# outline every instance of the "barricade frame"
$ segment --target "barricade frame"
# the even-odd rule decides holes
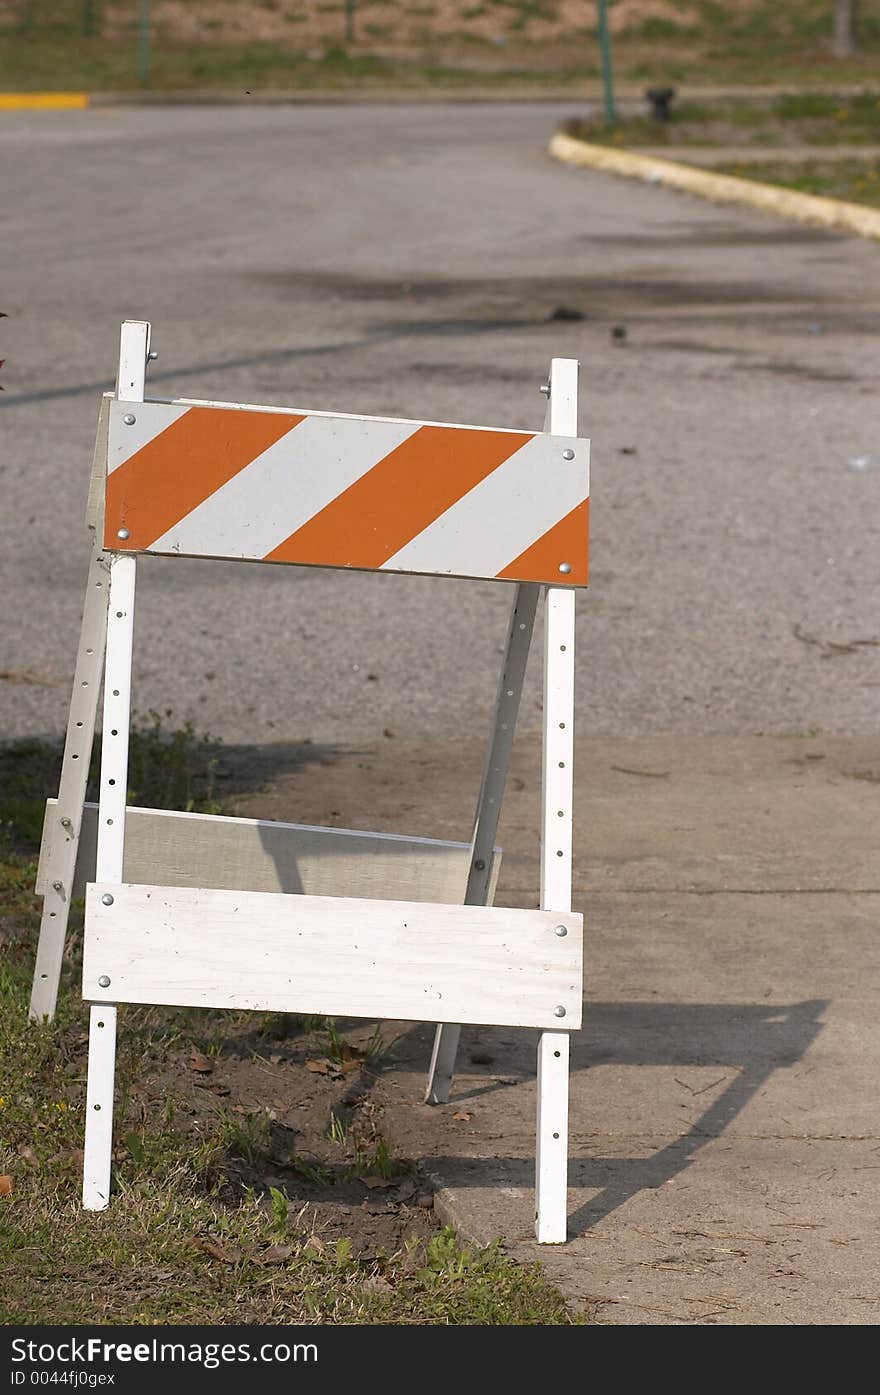
[[[469,936],[470,953],[494,954],[499,915],[541,947],[555,938],[555,961],[541,948],[535,961],[538,982],[542,965],[563,964],[552,1012],[514,995],[486,1019],[465,993],[454,1002],[460,1019],[438,1021],[426,1092],[428,1103],[446,1103],[451,1091],[461,1020],[539,1027],[536,1141],[536,1236],[540,1243],[561,1243],[566,1237],[569,1040],[580,1023],[582,919],[571,913],[572,851],[575,589],[523,581],[515,584],[501,673],[457,916],[453,906],[369,899],[381,922],[405,914],[441,939],[447,921]],[[81,831],[88,816],[85,792],[102,669],[104,673],[103,745],[94,879],[87,874],[87,948],[82,994],[91,1001],[83,1201],[85,1209],[104,1209],[110,1196],[117,1001],[139,1001],[119,994],[113,977],[101,972],[101,926],[113,921],[114,905],[143,908],[146,930],[160,928],[148,900],[165,900],[178,926],[193,897],[207,897],[216,919],[229,904],[209,889],[184,894],[182,880],[170,888],[125,880],[127,764],[137,555],[103,547],[103,478],[111,394],[102,403],[90,494],[90,521],[95,527],[58,800],[49,802],[38,881],[45,896],[30,1015],[43,1020],[54,1013],[68,913],[74,889]],[[488,908],[498,873],[496,835],[540,591],[546,592],[541,820],[541,885],[539,909],[531,913]],[[116,401],[143,403],[151,330],[146,322],[126,321],[122,328]],[[551,363],[545,433],[577,437],[577,362],[556,358]],[[280,898],[264,891],[243,891],[258,921]],[[332,899],[323,894],[324,907],[298,892],[301,916],[327,913]],[[340,830],[311,830],[313,834],[339,835]],[[495,967],[505,967],[506,943]],[[351,833],[356,839],[389,836]],[[465,924],[463,908],[475,908]],[[576,976],[576,1000],[569,991]]]

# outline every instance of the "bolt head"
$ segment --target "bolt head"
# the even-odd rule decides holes
[[[540,384],[540,392],[549,398],[551,391],[550,383]]]
[[[123,418],[124,424],[131,426],[135,424],[136,420],[135,414],[130,413],[126,413]]]
[[[483,859],[479,859],[474,862],[474,866],[476,870],[484,870],[486,865],[485,861]]]
[[[130,531],[126,528],[121,528],[117,530],[117,537],[121,540],[127,540],[130,536]]]
[[[564,562],[560,564],[558,569],[561,574],[570,574],[572,569],[570,563]]]
[[[60,821],[62,827],[68,829],[72,827],[72,820],[68,817],[63,817]]]
[[[147,354],[148,361],[156,361],[159,355],[157,351],[152,350]]]
[[[110,906],[114,904],[114,899],[113,895],[109,893],[103,894],[101,899],[103,904],[106,906]]]
[[[575,453],[573,449],[567,448],[562,453],[563,460],[570,461],[575,458]]]
[[[558,1018],[563,1018],[566,1014],[566,1010],[564,1006],[558,1005],[554,1011],[554,1015]]]
[[[54,890],[59,894],[63,892],[63,883],[59,880],[55,880],[52,884]]]
[[[563,925],[560,925],[555,928],[555,935],[561,938],[567,936],[567,927]]]
[[[98,979],[98,983],[100,987],[105,988],[109,987],[111,982],[110,977],[106,975],[101,975]]]

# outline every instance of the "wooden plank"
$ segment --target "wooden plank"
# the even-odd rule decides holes
[[[569,1031],[580,1026],[582,917],[574,913],[202,889],[99,883],[87,886],[83,997],[94,1002],[125,1002],[276,1011],[403,1020],[429,1020],[545,1028],[558,1026],[561,1008]]]
[[[320,895],[344,894],[402,900],[459,903],[464,899],[470,863],[469,844],[370,832],[132,807],[126,810],[124,878],[129,883]],[[84,805],[72,898],[84,898],[86,884],[96,877],[97,805]],[[40,868],[51,866],[51,847],[58,820],[53,815],[58,801],[49,799],[44,826]],[[501,849],[495,848],[488,897],[493,898],[500,869]],[[45,885],[38,872],[37,895],[45,895]]]

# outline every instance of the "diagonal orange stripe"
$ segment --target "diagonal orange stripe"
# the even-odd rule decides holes
[[[580,504],[496,575],[501,579],[544,583],[553,585],[586,586],[588,581],[589,525],[589,498]],[[571,571],[563,574],[558,568],[567,562]]]
[[[304,563],[334,567],[375,569],[385,562],[532,438],[532,434],[430,426],[421,427],[269,554],[266,560]]]
[[[147,548],[271,445],[304,420],[301,415],[238,411],[225,409],[192,407],[107,477],[104,546],[111,550],[134,550]],[[122,545],[116,536],[119,528],[129,529],[129,537]]]

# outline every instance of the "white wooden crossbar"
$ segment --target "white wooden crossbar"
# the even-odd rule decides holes
[[[321,897],[98,882],[87,887],[83,993],[91,1001],[144,1003],[405,1020],[434,1018],[438,1020],[545,1028],[557,1025],[562,1014],[576,1028],[581,1017],[581,915],[340,897]]]
[[[462,903],[470,865],[470,846],[464,843],[234,817],[132,807],[127,808],[123,874],[127,882],[272,892],[304,893],[317,896],[342,894],[374,898]],[[98,828],[98,805],[84,804],[71,895],[74,900],[85,896],[86,883],[95,881]],[[55,844],[66,837],[59,821],[57,800],[48,800],[36,887],[37,895],[44,895],[49,872],[61,850]],[[496,847],[488,857],[489,903],[494,899],[502,852]]]

